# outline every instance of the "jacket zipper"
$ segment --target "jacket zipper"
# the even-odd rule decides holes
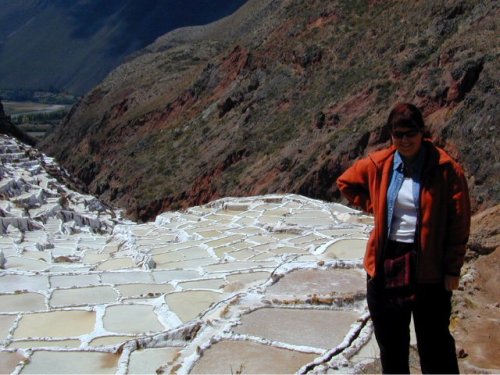
[[[415,270],[415,283],[419,282],[418,281],[419,273],[419,262],[421,254],[422,249],[421,248],[421,227],[422,213],[421,215],[422,209],[422,193],[425,188],[426,184],[427,174],[422,171],[421,174],[421,180],[418,199],[419,205],[417,212],[416,236],[415,241],[416,239]]]

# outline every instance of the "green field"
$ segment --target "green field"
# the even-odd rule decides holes
[[[54,127],[65,117],[72,105],[52,104],[45,104],[33,102],[27,102],[5,101],[3,104],[5,113],[11,117],[12,122],[22,130],[34,137],[40,139],[44,138],[47,133],[51,132]]]
[[[68,111],[71,106],[70,105],[54,104],[46,104],[31,102],[26,102],[5,101],[3,104],[5,113],[10,116],[15,117],[21,115],[31,115],[45,113],[51,113],[61,111]]]

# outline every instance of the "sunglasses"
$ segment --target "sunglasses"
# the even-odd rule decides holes
[[[397,139],[401,139],[405,137],[408,138],[412,138],[416,136],[416,135],[420,133],[420,130],[416,129],[411,129],[413,130],[403,131],[392,131],[392,136]]]

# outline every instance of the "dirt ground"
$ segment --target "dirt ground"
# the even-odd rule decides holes
[[[465,373],[473,371],[500,373],[500,356],[498,355],[500,348],[500,290],[498,286],[500,282],[500,253],[498,249],[491,254],[478,259],[473,266],[477,273],[477,277],[472,288],[463,291],[461,296],[457,297],[458,310],[455,316],[456,325],[454,332],[459,356],[463,357],[461,361]]]
[[[500,204],[473,217],[467,262],[463,269],[461,285],[454,295],[454,306],[452,322],[452,327],[459,356],[459,363],[463,373],[500,373],[500,358],[498,354],[500,349],[500,225]]]

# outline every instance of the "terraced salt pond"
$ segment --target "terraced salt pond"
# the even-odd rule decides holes
[[[358,372],[362,366],[375,360],[371,338],[371,327],[365,303],[365,277],[360,263],[370,226],[370,219],[346,207],[293,195],[274,195],[240,198],[227,198],[180,212],[168,212],[158,216],[155,222],[138,224],[121,219],[120,212],[109,210],[92,197],[75,193],[47,173],[44,168],[59,171],[53,161],[7,137],[0,139],[0,192],[1,250],[6,262],[0,270],[0,373],[156,373],[307,373]]]

